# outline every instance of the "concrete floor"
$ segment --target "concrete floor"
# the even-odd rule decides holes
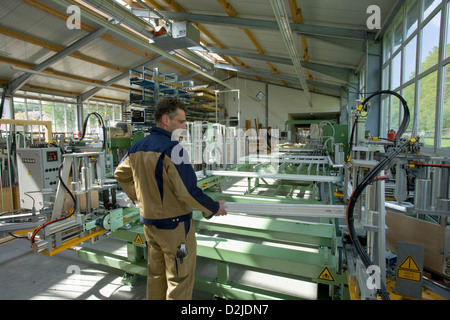
[[[77,258],[76,252],[72,250],[66,250],[52,257],[48,257],[32,251],[28,241],[22,240],[15,240],[0,246],[0,300],[13,300],[17,299],[28,300],[50,299],[65,300],[63,299],[96,300],[123,299],[129,300],[138,299],[145,299],[146,277],[140,277],[134,287],[125,286],[121,282],[123,271],[91,263]],[[122,243],[107,240],[103,241],[102,246],[114,250],[119,250]]]
[[[18,239],[0,245],[0,300],[11,299],[21,299],[25,300],[40,299],[78,299],[83,300],[134,299],[138,300],[145,299],[146,283],[146,277],[139,277],[135,286],[131,287],[121,284],[123,271],[79,259],[75,251],[71,250],[66,250],[51,257],[33,252],[27,240]],[[229,275],[231,281],[296,296],[310,300],[315,300],[317,295],[317,284],[294,279],[287,279],[278,275],[271,275],[235,265],[231,265]],[[82,244],[93,248],[120,255],[126,256],[126,243],[108,237],[103,237],[94,244]],[[215,262],[199,257],[197,261],[197,273],[212,278],[216,277],[216,266]],[[243,193],[247,187],[246,179],[228,179],[223,185],[225,193]],[[212,295],[194,290],[193,299],[213,299]],[[260,190],[261,192],[274,192],[270,190]]]
[[[0,245],[0,300],[105,300],[140,300],[145,299],[146,283],[146,277],[139,276],[136,285],[132,287],[122,284],[123,271],[79,259],[75,251],[67,250],[50,257],[32,251],[28,241],[19,239]],[[312,300],[316,300],[317,284],[294,279],[287,279],[281,276],[268,274],[231,264],[229,276],[231,281],[263,288]],[[124,242],[115,239],[104,237],[95,243],[84,245],[108,252],[126,256],[126,246]],[[197,274],[215,278],[216,267],[214,262],[200,257],[197,260]],[[207,293],[194,290],[193,300],[210,300],[214,297]]]

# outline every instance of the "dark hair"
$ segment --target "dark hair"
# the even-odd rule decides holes
[[[183,111],[187,112],[187,108],[186,107],[180,100],[173,98],[165,98],[159,102],[156,106],[154,115],[156,123],[160,122],[163,115],[167,114],[171,120],[174,117],[177,112],[178,109],[182,109]]]

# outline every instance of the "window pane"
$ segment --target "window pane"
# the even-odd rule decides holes
[[[447,24],[447,33],[446,50],[446,57],[450,57],[450,19],[448,19]],[[450,1],[448,4],[447,12],[450,14]]]
[[[56,132],[60,133],[64,133],[66,131],[65,124],[66,115],[65,112],[65,108],[66,104],[64,103],[55,103],[55,118]]]
[[[405,46],[404,50],[404,54],[403,75],[403,82],[406,82],[414,77],[416,73],[415,73],[417,46],[416,42],[417,38],[416,36],[411,39],[411,41]]]
[[[67,121],[67,133],[71,133],[76,132],[78,131],[77,120],[76,114],[77,106],[72,104],[68,104],[67,107],[66,113]]]
[[[440,10],[429,23],[423,28],[422,33],[422,43],[421,50],[422,48],[421,57],[421,72],[422,72],[433,66],[438,63],[439,45],[440,23],[440,15],[441,17]]]
[[[412,0],[414,1],[409,1],[407,2],[406,15],[406,38],[407,38],[415,31],[417,27],[418,15],[418,4],[417,0]]]
[[[52,121],[52,128],[54,132],[55,130],[55,123],[53,119],[53,103],[48,101],[42,101],[42,120],[45,121]]]
[[[432,12],[441,2],[441,0],[424,0],[423,3],[423,12],[424,12],[422,21],[426,19]]]
[[[391,44],[391,30],[390,28],[383,38],[383,58],[384,56],[383,62],[385,62],[390,58]]]
[[[391,66],[391,90],[393,90],[398,87],[400,86],[401,66],[401,52],[400,52],[392,59]]]
[[[41,120],[40,107],[40,102],[37,100],[29,100],[31,99],[27,100],[27,106],[28,120]]]
[[[26,119],[25,112],[25,106],[24,99],[20,98],[14,98],[14,119],[19,119],[24,120]]]
[[[400,102],[398,98],[394,96],[391,96],[391,127],[388,129],[393,129],[396,133],[398,130],[400,121],[399,116],[399,114]]]
[[[119,121],[122,120],[121,109],[120,105],[119,107],[114,107],[114,119],[115,121]]]
[[[419,122],[419,134],[425,146],[429,147],[434,145],[434,137],[436,102],[437,76],[437,70],[429,75],[421,79],[420,81]]]
[[[413,127],[414,113],[415,92],[415,83],[413,83],[407,87],[403,90],[403,98],[406,100],[410,114],[410,121],[406,132],[410,134]]]
[[[98,108],[98,112],[103,119],[103,121],[105,121],[106,113],[106,106],[102,105],[99,105]]]
[[[388,64],[383,70],[382,79],[383,77],[382,84],[382,89],[385,90],[389,89],[389,71],[390,69]]]
[[[381,132],[380,137],[387,137],[387,133],[389,124],[389,96],[385,95],[382,95],[381,105],[382,107],[382,114],[385,116],[382,116],[380,128]]]
[[[403,11],[401,10],[397,15],[397,16],[395,20],[393,36],[393,48],[392,52],[394,52],[401,46],[402,40],[402,28],[403,24],[402,21],[403,15]]]
[[[444,76],[445,82],[444,93],[443,114],[443,119],[441,147],[446,149],[450,149],[450,63],[445,68],[445,78]]]

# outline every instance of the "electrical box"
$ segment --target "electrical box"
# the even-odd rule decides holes
[[[186,48],[192,47],[200,45],[200,31],[189,22],[185,21],[180,21],[171,24],[171,36],[167,34],[155,37],[154,38],[155,44],[162,49],[169,51],[177,49]]]
[[[50,197],[55,194],[59,183],[58,170],[62,160],[60,149],[56,148],[21,148],[17,149],[17,166],[19,183],[20,201],[20,207],[24,209],[32,209],[34,205],[36,210],[40,210],[50,201]]]

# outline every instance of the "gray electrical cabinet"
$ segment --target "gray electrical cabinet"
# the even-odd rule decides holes
[[[54,196],[59,182],[58,173],[58,169],[62,161],[61,150],[57,148],[21,148],[17,149],[17,166],[19,183],[20,203],[21,208],[26,209],[32,209],[33,205],[37,211],[47,205],[52,195]]]

